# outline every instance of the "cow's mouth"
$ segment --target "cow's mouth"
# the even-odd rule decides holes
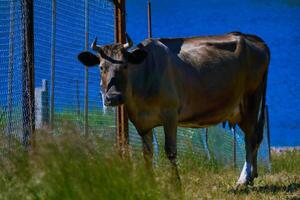
[[[120,94],[115,94],[113,95],[106,95],[105,98],[104,105],[107,106],[116,106],[120,105],[124,103],[124,99],[122,95]]]

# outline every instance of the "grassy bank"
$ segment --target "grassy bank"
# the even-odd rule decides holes
[[[145,169],[141,153],[137,152],[132,154],[130,159],[120,159],[112,144],[96,136],[92,136],[88,139],[71,131],[66,131],[61,135],[52,136],[46,133],[38,133],[36,147],[26,152],[16,141],[12,141],[9,149],[7,138],[0,138],[0,199],[109,199],[177,199],[181,197],[185,199],[295,199],[300,198],[300,152],[294,152],[273,156],[272,173],[263,172],[256,181],[254,186],[244,190],[234,191],[234,187],[239,171],[224,166],[214,161],[209,161],[192,153],[179,154],[179,168],[182,184],[182,193],[180,193],[173,183],[170,172],[170,166],[164,155],[160,155],[157,165],[152,175]]]

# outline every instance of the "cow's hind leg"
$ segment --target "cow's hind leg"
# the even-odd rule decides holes
[[[263,129],[260,128],[257,123],[257,125],[252,131],[246,132],[244,130],[245,134],[245,140],[246,160],[243,169],[237,183],[238,186],[252,184],[254,179],[258,176],[257,169],[257,153],[261,142],[263,137]]]
[[[254,137],[255,137],[254,140],[255,141],[254,148],[255,151],[253,153],[253,161],[252,159],[253,164],[252,173],[252,177],[253,179],[257,177],[258,176],[257,167],[257,155],[259,147],[263,139],[264,124],[265,120],[264,118],[265,116],[264,109],[264,105],[263,108],[261,110],[260,117],[259,115],[259,120],[256,127]]]
[[[242,119],[239,123],[239,125],[243,131],[245,135],[245,140],[246,160],[244,166],[237,183],[237,186],[252,184],[253,180],[258,176],[257,169],[257,152],[260,144],[263,138],[264,114],[265,101],[264,97],[265,93],[263,83],[258,89],[256,93],[245,99],[244,104],[245,107],[243,108]]]
[[[237,184],[237,186],[241,186],[245,185],[252,184],[255,177],[256,179],[257,175],[257,153],[259,146],[261,140],[260,139],[256,134],[252,132],[252,134],[250,133],[245,133],[245,144],[246,156],[246,160],[239,178]]]

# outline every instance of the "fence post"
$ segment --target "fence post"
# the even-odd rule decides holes
[[[204,138],[205,136],[204,143],[205,152],[209,161],[211,158],[209,149],[208,140],[208,130],[210,129],[206,128],[205,129],[204,128],[205,132]]]
[[[55,82],[55,56],[56,38],[56,0],[52,0],[52,24],[51,49],[51,87],[50,106],[50,129],[52,130],[54,127],[54,100],[55,92],[54,94]]]
[[[147,6],[147,10],[148,24],[148,38],[152,38],[152,25],[151,8],[151,2],[152,1],[148,0]],[[154,134],[153,140],[154,150],[154,154],[156,157],[155,159],[157,159],[159,151],[157,137],[155,129],[153,129],[153,136]],[[156,165],[156,160],[155,160],[154,164]]]
[[[148,12],[148,38],[152,38],[152,23],[151,8],[151,2],[152,1],[148,0],[148,10],[147,8]]]
[[[85,66],[85,92],[84,109],[84,134],[87,138],[88,134],[88,66]],[[88,5],[88,0],[85,0],[85,50],[89,49],[88,48],[89,33],[88,30],[89,30],[88,21],[89,12]]]
[[[45,79],[43,79],[42,82],[42,86],[40,87],[36,87],[35,90],[35,128],[37,129],[48,128],[49,126],[49,100],[48,81]]]
[[[237,165],[237,150],[236,135],[236,129],[234,125],[232,128],[231,126],[231,131],[233,134],[233,165],[235,169]]]
[[[79,80],[76,80],[76,94],[77,108],[77,120],[81,119],[80,118],[80,101],[79,86]]]
[[[265,121],[267,128],[267,135],[268,149],[269,159],[269,163],[271,163],[271,149],[270,140],[270,136],[269,121],[269,116],[268,107],[266,104],[265,109]],[[271,166],[270,168],[269,170],[271,170]],[[270,166],[272,165],[268,165]]]
[[[122,105],[117,107],[116,112],[116,129],[117,135],[116,139],[117,141],[117,145],[122,156],[123,155],[124,155],[128,146],[129,142],[128,125],[128,115],[126,111],[126,109],[124,105]],[[126,43],[126,23],[125,18],[126,20],[125,0],[116,0],[114,1],[115,7],[115,42],[118,43]]]
[[[8,78],[8,86],[7,105],[7,122],[8,120],[7,127],[7,132],[9,139],[9,144],[10,142],[11,135],[12,133],[12,119],[13,105],[12,101],[13,97],[12,96],[13,91],[13,87],[14,67],[14,15],[15,5],[14,1],[11,1],[10,4],[10,24],[9,43],[9,59]]]
[[[22,79],[23,84],[22,89],[22,98],[23,104],[22,102],[23,122],[23,133],[22,142],[26,148],[30,144],[34,146],[35,139],[34,135],[35,125],[35,120],[34,91],[34,33],[33,10],[33,0],[22,0],[22,22],[24,27],[24,31],[23,56],[23,72]]]
[[[156,129],[153,129],[153,140],[152,144],[154,147],[153,149],[154,153],[154,157],[153,162],[154,160],[153,165],[156,166],[157,166],[159,153],[159,145],[157,136],[157,132]]]

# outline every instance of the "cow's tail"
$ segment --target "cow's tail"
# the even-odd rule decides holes
[[[269,47],[265,44],[263,40],[261,38],[261,42],[262,42],[266,52],[266,69],[264,73],[262,84],[262,89],[263,87],[261,99],[260,114],[258,118],[258,126],[259,130],[263,132],[263,131],[265,120],[266,112],[265,114],[266,108],[265,110],[266,104],[266,98],[267,86],[268,72],[270,60],[270,51]]]
[[[266,108],[266,100],[267,84],[268,70],[268,66],[263,76],[263,79],[261,83],[260,88],[257,92],[258,97],[259,101],[259,109],[257,115],[257,122],[256,129],[255,131],[258,138],[257,139],[257,144],[258,146],[261,142],[263,138],[263,132],[265,123],[266,111],[265,106]]]
[[[263,127],[265,120],[265,115],[266,99],[267,83],[267,79],[268,71],[266,71],[264,75],[262,85],[263,83],[263,89],[261,99],[260,114],[258,118],[258,122],[260,122],[257,124],[261,124],[258,126],[263,126],[260,128],[264,128]]]

